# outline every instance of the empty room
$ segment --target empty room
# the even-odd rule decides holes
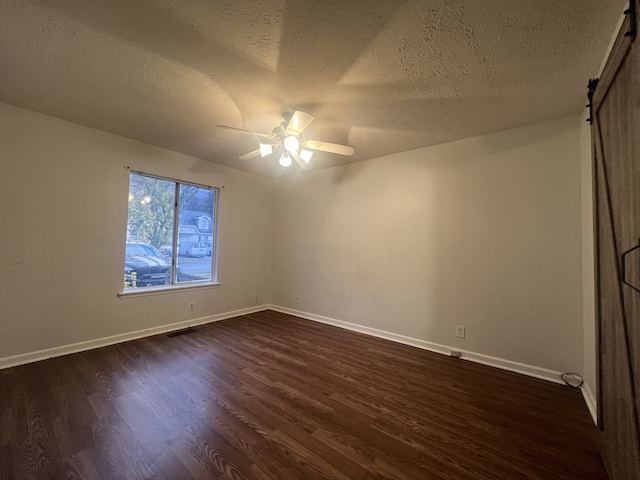
[[[469,0],[361,1],[273,0],[195,1],[1,0],[0,19],[0,479],[640,479],[640,187],[640,94],[640,48],[636,0],[541,1]]]

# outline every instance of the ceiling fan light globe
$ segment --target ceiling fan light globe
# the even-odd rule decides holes
[[[283,153],[283,154],[280,158],[279,162],[281,166],[286,167],[290,167],[292,163],[292,159],[291,158],[287,153]]]
[[[273,153],[273,146],[269,144],[266,144],[260,143],[260,153],[262,157],[264,157]]]
[[[306,149],[302,148],[299,155],[302,160],[303,160],[307,163],[309,163],[313,154],[313,151]]]
[[[299,139],[294,136],[287,136],[284,140],[284,146],[287,151],[291,153],[293,153],[297,151],[300,145]]]

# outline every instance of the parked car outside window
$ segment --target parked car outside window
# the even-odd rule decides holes
[[[136,287],[152,286],[170,284],[171,282],[170,276],[171,264],[165,260],[160,252],[150,245],[141,243],[126,243],[125,271],[125,278],[127,282],[132,282],[135,276]]]

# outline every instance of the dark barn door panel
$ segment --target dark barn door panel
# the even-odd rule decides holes
[[[640,247],[640,220],[640,42],[635,42],[636,13],[630,8],[623,26],[592,98],[592,138],[594,165],[594,193],[596,288],[598,332],[598,389],[599,411],[598,420],[601,437],[602,454],[612,479],[617,480],[640,479],[640,425],[638,415],[640,404],[638,393],[640,383]]]

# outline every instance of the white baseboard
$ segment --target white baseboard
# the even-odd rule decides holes
[[[467,360],[540,379],[564,385],[560,372],[474,352],[422,340],[356,324],[323,316],[275,305],[268,305],[270,309],[280,312],[358,332],[404,344],[446,355],[450,355],[451,350],[461,351],[461,358]]]
[[[582,386],[581,389],[584,399],[587,405],[593,420],[597,426],[597,401],[593,391],[588,383],[585,382]]]
[[[0,358],[0,369],[7,368],[69,354],[80,352],[150,336],[164,333],[183,328],[205,324],[269,309],[268,305],[262,305],[213,315],[174,323],[137,331],[86,341],[80,342],[38,351],[6,357]]]
[[[11,367],[124,342],[131,340],[164,333],[182,328],[204,324],[270,309],[276,311],[366,334],[449,356],[451,350],[457,350],[461,352],[461,358],[470,361],[526,375],[560,384],[564,384],[560,377],[561,373],[555,371],[452,347],[410,337],[323,316],[275,305],[262,305],[179,322],[137,331],[52,348],[13,356],[0,358],[0,369]],[[595,396],[586,383],[581,390],[595,422],[596,416],[596,405]]]

